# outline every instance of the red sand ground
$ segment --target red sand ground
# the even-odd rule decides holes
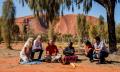
[[[19,62],[19,51],[15,50],[2,49],[1,47],[3,47],[1,44],[0,47],[0,72],[120,72],[120,65],[115,64],[111,64],[97,65],[94,63],[89,63],[89,61],[85,59],[83,59],[83,61],[76,64],[77,66],[76,68],[72,68],[72,66],[68,65],[63,65],[59,63],[44,63],[36,65],[21,65],[17,62]],[[16,47],[20,47],[18,46],[13,46]]]

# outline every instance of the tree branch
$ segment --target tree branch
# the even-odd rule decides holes
[[[106,8],[104,1],[105,0],[93,0],[96,2],[105,8]]]

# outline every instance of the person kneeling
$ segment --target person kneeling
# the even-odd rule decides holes
[[[28,38],[28,39],[24,45],[21,51],[20,52],[20,63],[27,63],[31,61],[31,57],[30,59],[31,55],[30,56],[32,47],[33,38]]]
[[[33,61],[34,59],[34,54],[37,52],[39,52],[38,60],[41,61],[41,57],[43,52],[42,43],[42,38],[39,34],[35,40],[34,40],[32,49],[31,58]]]

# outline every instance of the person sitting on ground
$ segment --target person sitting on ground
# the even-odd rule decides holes
[[[71,42],[68,42],[68,46],[63,50],[64,57],[63,55],[62,62],[64,64],[71,64],[74,68],[75,66],[75,64],[73,63],[77,62],[78,56],[75,55],[75,50],[73,46],[72,47],[73,43],[74,42],[69,41]]]
[[[39,52],[38,60],[42,61],[41,60],[41,57],[43,52],[42,41],[42,36],[40,35],[38,35],[36,39],[35,39],[33,43],[31,55],[31,59],[34,60],[34,56],[35,52]]]
[[[93,62],[93,53],[94,49],[90,41],[87,40],[85,43],[84,50],[85,48],[85,55],[88,57],[90,62]]]
[[[24,45],[21,51],[20,52],[20,62],[22,62],[26,63],[31,61],[30,55],[32,47],[33,39],[34,38],[28,38],[28,39]]]
[[[94,46],[95,50],[94,48],[94,56],[93,54],[94,58],[98,58],[99,59],[97,64],[104,64],[105,62],[105,57],[109,56],[108,55],[108,51],[106,47],[104,42],[102,41],[101,40],[99,36],[97,36],[96,38],[95,36],[94,42],[95,40]]]
[[[59,62],[60,57],[61,59],[61,54],[58,54],[59,52],[56,45],[54,44],[53,40],[50,40],[47,47],[46,48],[46,54],[45,61],[48,62]]]

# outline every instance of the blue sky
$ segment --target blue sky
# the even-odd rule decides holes
[[[19,5],[19,0],[14,0],[14,1],[16,8],[16,17],[20,17],[25,16],[32,15],[33,13],[26,4],[24,7],[20,4]],[[93,7],[89,13],[87,14],[92,16],[99,17],[100,15],[104,16],[104,17],[106,21],[106,12],[104,8],[98,4],[94,2],[93,3]],[[120,23],[120,11],[119,7],[120,9],[120,4],[117,4],[115,14],[115,19],[116,23]],[[80,10],[77,9],[77,7],[74,11],[74,12],[66,10],[68,9],[64,10],[64,14],[71,14],[75,13],[73,14],[83,13],[82,9],[82,5]],[[2,5],[4,0],[0,0],[0,17],[2,14]]]

